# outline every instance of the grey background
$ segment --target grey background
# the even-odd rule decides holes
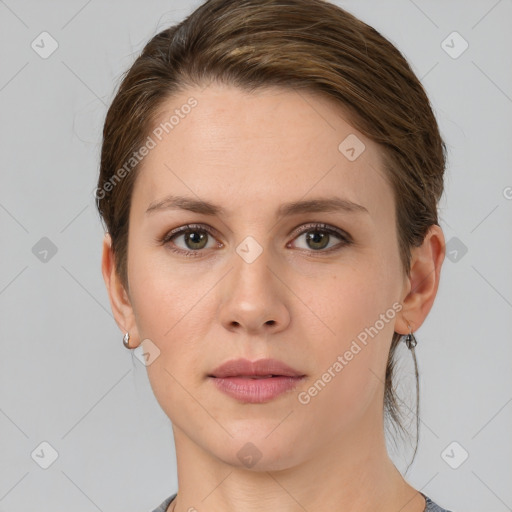
[[[0,512],[37,511],[149,511],[177,489],[174,449],[170,422],[153,397],[144,366],[122,346],[120,333],[112,317],[100,270],[102,231],[91,192],[97,179],[102,123],[117,82],[149,37],[192,11],[199,1],[72,1],[0,0],[0,141],[1,147],[0,230]],[[401,49],[426,87],[450,151],[441,216],[451,258],[445,261],[437,301],[425,325],[418,331],[418,354],[421,376],[421,425],[419,453],[407,476],[411,484],[454,512],[512,511],[512,387],[511,356],[512,304],[511,235],[512,198],[512,59],[512,0],[449,1],[397,0],[382,2],[354,0],[337,2],[379,30]],[[30,45],[45,30],[59,43],[56,51],[44,60]],[[470,44],[465,53],[453,58],[463,47],[462,39],[447,38],[455,30]],[[46,470],[39,466],[50,461],[51,449],[41,442],[47,441],[59,456]],[[464,449],[470,455],[461,465]]]

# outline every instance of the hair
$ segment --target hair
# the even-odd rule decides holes
[[[141,166],[138,162],[125,174],[119,172],[145,142],[165,103],[175,94],[193,87],[201,87],[213,82],[238,87],[248,92],[273,86],[316,93],[332,100],[342,107],[350,124],[381,147],[385,174],[393,190],[396,212],[396,226],[400,257],[404,273],[410,274],[411,248],[421,245],[430,227],[438,222],[437,206],[443,191],[443,177],[446,161],[446,150],[430,102],[419,80],[400,51],[376,30],[343,9],[324,0],[207,0],[181,22],[158,33],[148,42],[129,70],[125,72],[105,119],[96,202],[99,213],[111,235],[117,275],[129,291],[127,272],[128,224],[133,187]],[[394,332],[386,368],[384,399],[385,414],[403,433],[399,401],[393,381],[396,349],[402,335]],[[419,434],[419,384],[416,357],[412,349],[416,380],[416,427]]]

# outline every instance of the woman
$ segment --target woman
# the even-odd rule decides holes
[[[321,0],[208,0],[183,22],[154,36],[124,78],[106,118],[96,203],[107,228],[103,246],[102,270],[114,314],[127,348],[141,347],[153,392],[172,424],[176,449],[179,491],[164,501],[156,511],[300,511],[337,510],[395,512],[443,511],[432,500],[406,482],[387,454],[384,432],[385,415],[400,426],[400,413],[393,387],[393,366],[399,342],[404,341],[414,359],[415,333],[425,320],[437,293],[445,244],[436,209],[442,192],[446,150],[426,93],[401,53],[379,33],[344,10]]]

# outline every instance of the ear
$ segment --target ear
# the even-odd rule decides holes
[[[395,332],[402,334],[408,334],[410,330],[414,332],[421,326],[431,309],[438,290],[441,268],[445,255],[445,239],[441,228],[437,225],[432,225],[427,233],[421,246],[413,248],[411,252],[411,269],[408,277],[405,281],[402,304],[403,308],[395,326]]]
[[[116,322],[123,333],[129,332],[130,336],[130,347],[135,348],[140,342],[134,314],[130,299],[128,294],[120,280],[116,270],[115,260],[112,248],[112,241],[109,233],[105,233],[103,243],[102,266],[102,273],[108,293],[112,311]]]

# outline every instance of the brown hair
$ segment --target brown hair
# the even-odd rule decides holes
[[[438,223],[437,204],[442,194],[446,152],[430,102],[420,82],[399,50],[376,30],[342,9],[323,0],[208,0],[183,21],[160,32],[151,39],[123,78],[105,120],[96,206],[111,236],[118,274],[127,291],[127,253],[128,223],[132,191],[140,165],[136,165],[120,179],[117,173],[144,143],[163,104],[174,94],[191,86],[202,86],[214,81],[238,87],[248,91],[271,86],[306,90],[322,94],[338,103],[348,115],[350,124],[382,147],[386,173],[394,193],[400,256],[405,274],[410,272],[411,247],[421,245],[430,226]],[[386,370],[385,393],[385,410],[397,426],[402,427],[398,402],[393,384],[394,354],[401,336],[394,332]],[[412,350],[416,375],[416,399],[419,395],[416,359]]]

